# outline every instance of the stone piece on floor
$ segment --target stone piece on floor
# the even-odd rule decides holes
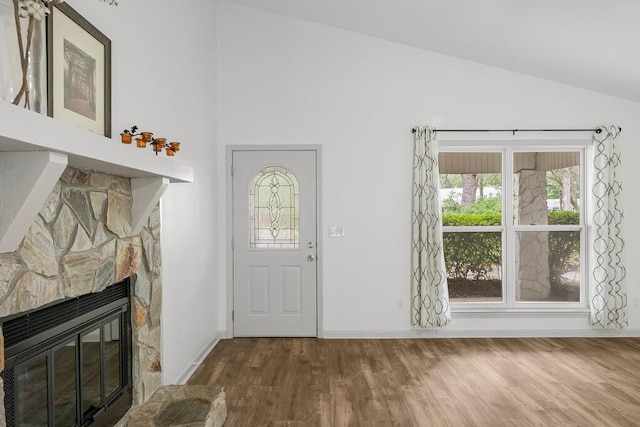
[[[220,387],[212,385],[170,385],[161,387],[152,395],[148,402],[132,410],[127,419],[122,425],[128,427],[216,427],[223,426],[227,416],[226,405],[226,394]]]
[[[211,402],[195,398],[191,398],[170,402],[154,419],[155,424],[160,427],[170,427],[172,426],[199,423],[204,424],[212,405]]]

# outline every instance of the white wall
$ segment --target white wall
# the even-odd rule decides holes
[[[396,297],[409,298],[412,137],[410,131],[415,125],[431,125],[442,128],[589,128],[613,122],[622,126],[623,174],[629,191],[625,195],[627,254],[630,261],[640,249],[640,225],[630,220],[640,215],[640,204],[632,195],[633,160],[640,155],[639,124],[640,104],[368,37],[350,32],[277,15],[221,0],[218,7],[219,76],[218,189],[221,203],[226,199],[225,146],[237,144],[323,144],[322,217],[324,244],[322,261],[324,296],[324,333],[328,336],[410,335],[409,310],[396,310]],[[511,335],[545,329],[550,334],[583,334],[589,332],[586,315],[542,318],[521,315],[514,319],[502,316],[485,319],[455,315],[448,333],[462,335],[476,331],[511,329]],[[220,326],[226,328],[226,246],[223,238],[219,240]],[[628,263],[630,298],[639,297],[640,266]],[[346,233],[343,239],[327,239],[327,227],[344,224]],[[226,225],[226,206],[220,203],[219,235],[224,236]],[[632,308],[629,328],[640,328],[640,312]]]
[[[194,184],[172,184],[162,198],[163,298],[162,304],[163,352],[163,381],[168,384],[183,380],[193,367],[193,363],[218,335],[217,309],[218,303],[216,260],[216,173],[215,168],[216,144],[216,45],[215,41],[216,3],[209,0],[194,0],[187,2],[164,0],[122,0],[117,8],[95,0],[69,0],[70,4],[112,40],[113,72],[113,133],[117,139],[121,130],[135,124],[143,130],[152,130],[158,135],[183,142],[182,149],[174,160],[193,166]],[[149,162],[154,161],[153,153],[149,148]],[[96,147],[103,151],[109,147]]]

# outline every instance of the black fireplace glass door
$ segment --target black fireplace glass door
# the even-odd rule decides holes
[[[75,426],[77,423],[77,362],[76,341],[75,339],[53,350],[53,379],[54,383],[53,392],[55,427],[64,427]]]
[[[120,339],[121,333],[120,318],[118,317],[105,323],[103,332],[105,351],[105,397],[109,396],[121,387],[121,358],[120,354],[121,350],[121,344]]]
[[[90,413],[101,406],[102,399],[101,386],[101,368],[102,364],[101,355],[101,332],[102,328],[99,327],[81,336],[81,349],[82,371],[81,380],[82,408],[83,414]]]
[[[112,426],[123,416],[132,405],[131,370],[132,365],[131,350],[130,281],[126,279],[98,293],[93,293],[69,299],[15,316],[0,318],[0,329],[4,337],[4,369],[0,374],[0,383],[4,383],[4,407],[0,409],[0,427],[4,427],[5,421],[8,427],[61,427]]]
[[[28,360],[21,364],[15,367],[17,409],[16,414],[16,425],[33,427],[48,426],[48,404],[47,393],[48,389],[47,372],[47,356],[43,355]]]

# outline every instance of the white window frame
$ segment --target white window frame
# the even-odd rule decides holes
[[[497,140],[470,140],[458,141],[439,138],[439,152],[444,153],[464,152],[469,153],[494,153],[498,152],[502,154],[502,226],[443,226],[443,232],[502,232],[502,302],[451,302],[452,313],[494,312],[521,312],[525,313],[570,312],[582,313],[588,311],[589,291],[588,263],[590,258],[587,249],[589,222],[590,196],[587,187],[592,171],[586,163],[592,141],[585,139],[543,139],[529,140],[514,137]],[[512,219],[513,205],[513,155],[518,152],[561,152],[566,151],[580,151],[580,225],[516,225]],[[576,230],[581,232],[580,263],[580,302],[516,302],[515,233],[519,231],[571,231]]]

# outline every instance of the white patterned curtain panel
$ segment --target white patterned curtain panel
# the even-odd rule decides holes
[[[615,140],[619,134],[619,128],[615,126],[599,127],[593,135],[593,154],[594,176],[592,193],[593,211],[591,239],[592,274],[591,293],[591,323],[593,327],[621,329],[628,325],[627,314],[627,298],[624,280],[626,274],[622,258],[624,243],[622,232],[623,211],[620,205],[622,190],[620,175],[620,154],[616,148]]]
[[[415,140],[413,186],[411,286],[412,290],[412,327],[417,328],[433,328],[446,326],[451,319],[448,289],[443,247],[438,158],[435,130],[427,127],[415,128]]]

